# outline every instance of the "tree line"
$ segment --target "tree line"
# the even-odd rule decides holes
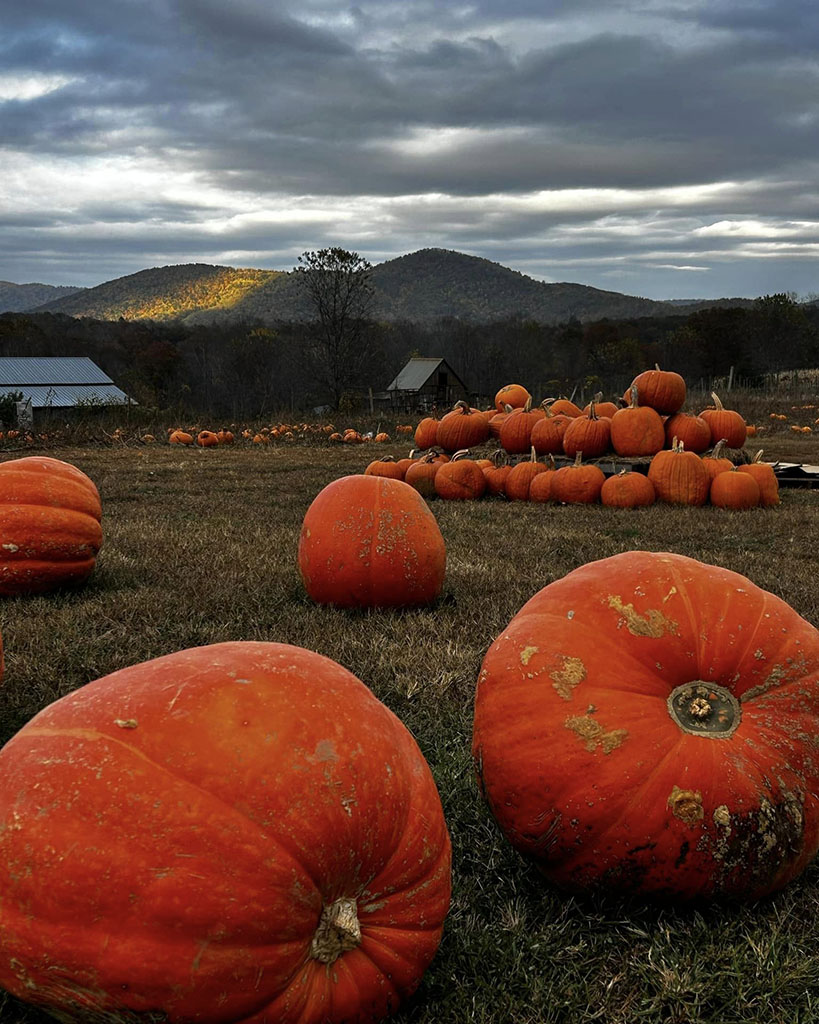
[[[761,384],[769,373],[819,366],[819,306],[798,304],[792,296],[779,294],[762,297],[747,308],[705,308],[686,315],[550,324],[518,318],[480,324],[450,318],[421,323],[380,323],[369,316],[366,261],[343,249],[305,253],[299,262],[314,303],[315,317],[311,323],[193,325],[178,321],[75,319],[61,314],[0,314],[0,355],[83,355],[91,357],[141,407],[177,416],[208,417],[231,422],[311,411],[321,407],[350,411],[367,407],[368,392],[382,392],[411,356],[444,357],[475,396],[492,396],[500,385],[517,380],[536,390],[571,392],[577,385],[618,395],[636,373],[656,363],[683,374],[690,382],[729,374]]]

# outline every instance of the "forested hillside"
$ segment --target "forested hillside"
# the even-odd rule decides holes
[[[361,363],[344,396],[345,406],[364,405],[369,390],[382,391],[411,355],[445,357],[475,396],[492,396],[502,382],[522,381],[540,396],[571,391],[576,386],[618,395],[637,372],[655,364],[680,372],[691,382],[727,374],[733,366],[735,379],[763,381],[765,374],[787,369],[819,366],[819,306],[799,305],[785,295],[757,299],[751,308],[708,308],[689,314],[603,320],[584,323],[576,319],[552,325],[517,317],[489,323],[470,323],[446,317],[424,323],[372,323],[362,338]],[[230,323],[210,326],[170,321],[103,321],[52,314],[6,314],[0,315],[0,355],[89,355],[143,406],[236,419],[269,413],[279,409],[305,410],[328,403],[320,351],[312,345],[304,324]]]

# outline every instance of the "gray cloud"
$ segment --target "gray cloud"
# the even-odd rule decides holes
[[[642,295],[721,294],[748,274],[742,293],[805,287],[816,267],[819,98],[819,12],[813,0],[617,0],[565,0],[545,6],[536,0],[474,0],[468,7],[426,0],[381,0],[346,9],[328,0],[272,5],[264,0],[150,0],[136,4],[123,0],[32,0],[5,13],[0,49],[0,156],[12,173],[0,195],[0,278],[92,284],[163,261],[290,267],[302,249],[342,243],[378,260],[430,245],[467,250],[539,276],[613,287],[612,278],[632,283]]]

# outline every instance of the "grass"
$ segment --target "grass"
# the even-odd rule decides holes
[[[786,890],[753,906],[711,905],[680,909],[624,903],[614,897],[580,900],[554,892],[506,843],[478,795],[469,754],[473,690],[484,651],[522,604],[539,588],[586,562],[630,549],[670,550],[735,569],[786,600],[811,622],[819,623],[818,492],[787,490],[780,508],[733,515],[716,509],[559,507],[490,501],[433,505],[449,550],[443,598],[430,610],[350,612],[315,606],[305,597],[294,558],[304,510],[323,485],[344,474],[363,470],[372,448],[298,445],[207,450],[129,446],[60,448],[55,454],[88,472],[103,496],[105,542],[95,572],[82,590],[3,601],[0,618],[7,660],[0,717],[2,743],[50,701],[112,670],[186,647],[234,639],[272,640],[306,646],[340,662],[368,684],[414,733],[436,776],[454,846],[453,901],[442,944],[416,996],[398,1012],[397,1021],[436,1024],[447,1022],[614,1024],[710,1022],[717,1024],[805,1024],[819,1020],[819,913],[819,871],[816,864]],[[815,441],[780,434],[765,456],[816,463]],[[0,993],[2,1024],[45,1024],[43,1013]]]

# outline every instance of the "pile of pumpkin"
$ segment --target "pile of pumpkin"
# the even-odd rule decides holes
[[[547,400],[534,409],[528,391],[520,385],[508,385],[497,392],[495,409],[478,411],[461,402],[439,420],[429,417],[420,422],[414,435],[418,448],[429,452],[419,460],[378,460],[367,467],[366,473],[404,478],[426,497],[478,498],[484,495],[503,495],[513,500],[601,503],[619,507],[645,506],[656,501],[703,506],[706,502],[733,510],[778,504],[778,482],[771,465],[761,461],[761,450],[752,462],[737,466],[723,454],[726,448],[739,449],[746,443],[747,427],[740,413],[725,408],[717,395],[712,395],[715,404],[697,415],[681,411],[687,392],[681,375],[657,368],[637,375],[627,391],[628,401],[623,407],[594,400],[583,410],[567,399]],[[646,474],[628,468],[608,478],[599,466],[587,461],[609,455],[648,462]],[[495,437],[502,447],[490,458],[471,460],[469,450]],[[572,463],[557,468],[554,456],[572,458]],[[507,457],[528,453],[528,458],[512,465]]]

